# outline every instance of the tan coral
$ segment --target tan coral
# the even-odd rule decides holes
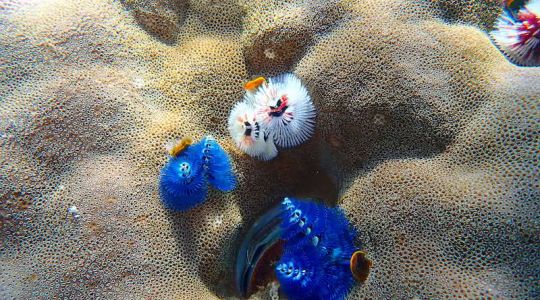
[[[146,29],[149,33],[166,42],[171,43],[175,42],[180,32],[180,26],[184,20],[187,9],[187,1],[171,1],[165,0],[161,1],[150,1],[129,0],[124,2],[127,8],[132,10],[134,17],[141,26]]]
[[[343,207],[359,232],[373,266],[366,282],[354,287],[350,298],[528,298],[540,289],[528,275],[538,269],[538,130],[539,68],[520,68],[508,62],[480,28],[488,29],[498,13],[498,1],[345,0],[341,1],[154,1],[152,5],[138,1],[45,1],[11,0],[0,3],[0,71],[0,163],[0,236],[0,299],[63,298],[158,299],[212,299],[234,297],[233,264],[239,242],[252,222],[286,195],[317,198]],[[273,162],[258,162],[238,151],[226,130],[228,112],[243,95],[243,84],[252,78],[291,71],[304,80],[318,111],[317,130],[312,139],[298,148],[283,150]],[[187,213],[170,213],[160,203],[157,179],[166,157],[165,144],[188,135],[196,141],[209,133],[231,154],[239,182],[237,191],[226,194],[210,191],[207,203]],[[66,209],[75,204],[81,220],[73,219]],[[266,290],[253,296],[264,298],[269,294]]]

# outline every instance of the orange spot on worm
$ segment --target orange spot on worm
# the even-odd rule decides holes
[[[259,77],[255,79],[248,82],[244,85],[244,89],[251,91],[255,90],[261,85],[264,83],[266,83],[266,81],[264,77]]]
[[[367,251],[355,251],[351,257],[350,262],[350,269],[354,278],[361,283],[366,281],[372,266],[372,261],[367,258]]]
[[[193,144],[193,142],[191,138],[187,137],[182,139],[169,150],[169,154],[174,157],[178,156],[181,152],[185,150],[189,145]]]

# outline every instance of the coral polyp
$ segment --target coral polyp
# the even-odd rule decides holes
[[[246,102],[251,102],[256,110],[257,120],[270,132],[274,132],[274,140],[277,145],[281,147],[294,147],[308,140],[314,132],[315,124],[316,111],[308,92],[298,77],[289,73],[274,77],[269,79],[267,84],[261,84],[255,93],[246,93]]]
[[[277,149],[274,143],[272,135],[264,130],[256,119],[255,112],[253,107],[244,102],[239,102],[234,107],[229,117],[228,125],[229,131],[235,143],[239,149],[251,156],[256,157],[262,160],[269,160],[277,156]]]
[[[505,3],[502,14],[498,19],[495,29],[491,34],[495,42],[499,47],[512,61],[521,65],[530,66],[540,66],[540,0],[532,0],[521,8],[517,8],[511,3]]]
[[[176,153],[176,156],[171,156],[166,165],[162,168],[160,178],[160,193],[162,201],[166,207],[175,210],[183,211],[197,206],[204,202],[208,189],[208,182],[221,191],[230,191],[234,189],[236,185],[236,180],[232,170],[232,166],[227,154],[212,137],[206,137],[197,143],[190,146],[185,138],[171,149],[183,149],[180,151],[174,151],[170,150],[170,153]]]

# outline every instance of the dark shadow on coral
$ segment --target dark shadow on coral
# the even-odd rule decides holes
[[[449,23],[462,23],[475,25],[480,27],[484,30],[492,30],[499,13],[500,13],[500,9],[499,9],[501,1],[479,1],[473,4],[468,1],[463,0],[459,1],[438,0],[433,2],[439,13],[440,18]]]
[[[343,8],[334,1],[311,1],[305,8],[305,13],[302,17],[305,19],[305,23],[300,26],[293,26],[289,27],[277,25],[268,27],[263,29],[261,34],[248,38],[244,48],[244,58],[249,74],[269,76],[274,76],[293,70],[294,66],[305,53],[311,45],[315,44],[319,37],[322,36],[338,27],[344,20],[350,17]]]
[[[245,48],[244,55],[249,74],[259,74],[269,76],[274,76],[286,72],[290,72],[296,61],[301,57],[305,50],[306,46],[310,44],[312,39],[307,31],[302,31],[291,33],[285,29],[281,29],[286,34],[280,34],[280,31],[268,32],[255,38],[251,43],[251,47]]]
[[[397,107],[379,106],[372,105],[357,111],[358,115],[354,124],[347,123],[341,119],[328,117],[334,124],[325,125],[326,128],[335,128],[335,132],[331,130],[324,135],[324,137],[331,149],[331,156],[338,162],[334,163],[340,166],[339,171],[344,172],[338,178],[353,178],[368,173],[382,163],[389,160],[429,158],[442,153],[452,141],[452,135],[443,130],[442,120],[437,120],[431,115],[432,119],[423,118],[416,112],[419,108],[412,105],[402,105]],[[343,182],[343,189],[350,184]],[[355,175],[351,176],[352,171]]]
[[[124,5],[132,14],[137,23],[149,34],[161,42],[170,45],[175,44],[181,25],[185,18],[185,14],[188,7],[187,2],[183,1],[151,1],[147,2],[143,1],[130,1],[128,4],[127,1],[121,1]]]
[[[223,249],[228,246],[228,242],[218,241],[211,241],[219,244],[218,250],[214,251],[206,249],[201,252],[196,252],[201,246],[201,235],[205,233],[195,225],[206,217],[206,213],[210,208],[206,205],[219,206],[220,197],[215,197],[215,199],[209,199],[200,206],[185,212],[178,212],[168,211],[168,216],[172,226],[178,244],[181,250],[181,255],[191,264],[195,267],[191,272],[196,272],[197,275],[210,291],[221,298],[230,297],[235,295],[234,283],[228,275],[232,273],[233,264],[234,260],[227,257],[223,257],[224,253]],[[201,256],[203,252],[217,252],[210,258]],[[221,276],[212,277],[208,274],[216,274],[215,270],[220,270]],[[232,234],[231,239],[236,240],[237,234],[236,232]],[[210,201],[214,203],[207,203]]]

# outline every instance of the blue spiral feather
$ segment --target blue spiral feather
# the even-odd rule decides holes
[[[189,147],[177,157],[171,157],[161,171],[160,184],[160,192],[163,203],[170,209],[179,210],[184,210],[192,208],[203,202],[206,197],[207,191],[207,183],[204,175],[205,171],[202,162],[202,146],[194,145]]]
[[[232,165],[228,155],[218,143],[216,140],[211,137],[207,137],[202,141],[204,145],[203,158],[207,168],[207,176],[208,180],[213,186],[219,190],[226,192],[233,190],[236,186],[236,179],[232,169]]]
[[[312,248],[300,249],[293,248],[287,249],[276,266],[276,276],[283,290],[289,299],[323,300],[330,299],[335,300],[344,299],[348,294],[354,282],[354,280],[350,273],[348,264],[330,264],[324,261],[325,258]]]
[[[319,205],[312,202],[292,200],[290,198],[286,198],[282,203],[282,220],[281,224],[282,234],[281,238],[287,241],[303,243],[317,243],[326,226],[329,210],[321,209]]]
[[[285,250],[280,260],[276,265],[275,270],[277,279],[280,282],[281,288],[290,299],[326,299],[321,297],[329,292],[321,292],[319,286],[320,280],[323,273],[322,265],[315,260],[313,256],[318,256],[314,248],[310,248],[300,251],[290,248]]]
[[[290,299],[342,299],[346,297],[354,283],[354,279],[350,270],[349,261],[355,250],[354,241],[356,233],[351,227],[342,210],[306,201],[301,201],[286,197],[282,204],[281,225],[281,238],[285,241],[284,253],[275,268],[276,275],[284,291]]]
[[[235,176],[232,170],[232,165],[227,154],[212,137],[205,137],[199,142],[189,146],[176,156],[172,156],[161,171],[160,178],[160,193],[162,201],[167,208],[180,211],[188,210],[201,204],[205,201],[208,189],[208,182],[221,191],[230,191],[234,189],[236,185],[236,181]]]

